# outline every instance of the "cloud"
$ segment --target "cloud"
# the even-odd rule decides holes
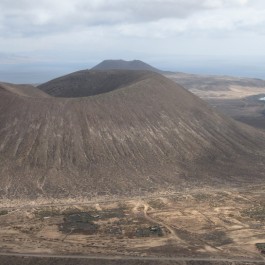
[[[101,60],[108,58],[141,59],[151,63],[155,61],[163,61],[164,66],[170,62],[173,69],[181,56],[183,65],[188,61],[191,65],[196,57],[199,66],[203,58],[209,62],[214,56],[216,64],[216,56],[229,61],[234,55],[238,58],[255,57],[255,61],[265,55],[264,49],[265,37],[265,0],[37,0],[0,0],[0,66],[4,69],[22,71],[26,69],[42,69],[43,64],[52,72],[62,68],[66,71],[77,70],[87,66],[91,66]]]
[[[143,23],[154,23],[161,20],[174,19],[186,20],[190,17],[206,11],[225,10],[231,8],[244,8],[249,4],[249,0],[126,0],[89,0],[91,1],[83,0],[41,0],[37,1],[33,0],[14,0],[12,1],[0,0],[0,7],[1,12],[0,19],[0,35],[9,37],[16,36],[47,35],[59,32],[68,32],[85,28],[101,26],[108,27],[127,24],[132,25]]]
[[[0,53],[0,64],[12,64],[20,62],[21,63],[29,62],[32,59],[30,58],[31,57],[18,55],[5,53]]]

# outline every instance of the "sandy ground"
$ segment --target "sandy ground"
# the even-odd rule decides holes
[[[0,242],[1,252],[21,253],[68,254],[118,255],[144,257],[182,257],[203,258],[207,257],[224,258],[265,259],[257,249],[255,243],[265,243],[265,187],[252,187],[247,189],[212,190],[208,189],[202,190],[195,190],[172,194],[166,194],[142,198],[138,197],[133,199],[121,200],[115,198],[111,201],[85,202],[77,202],[40,205],[14,205],[14,207],[2,207],[0,218]]]
[[[192,89],[191,92],[192,92],[200,97],[204,99],[240,99],[251,96],[265,93],[265,88],[263,87],[259,88],[253,87],[231,86],[229,86],[230,90],[224,91],[205,91],[196,89]]]

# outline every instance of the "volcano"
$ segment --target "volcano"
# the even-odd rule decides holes
[[[101,70],[105,71],[110,70],[129,70],[146,71],[150,71],[163,74],[165,72],[152,66],[140,60],[134,60],[130,61],[122,60],[105,60],[100,63],[92,68],[91,70]]]
[[[264,150],[265,138],[263,133],[250,127],[246,126],[218,113],[199,98],[167,78],[157,73],[148,71],[100,70],[84,70],[61,77],[41,85],[37,88],[0,84],[0,161],[1,165],[0,194],[2,198],[34,198],[38,197],[61,198],[106,195],[140,195],[146,193],[180,189],[203,185],[221,186],[226,185],[237,185],[264,181]]]

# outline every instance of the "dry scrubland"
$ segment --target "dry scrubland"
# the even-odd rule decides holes
[[[236,189],[215,190],[211,189],[195,190],[172,194],[156,195],[150,197],[108,201],[96,201],[84,203],[37,205],[27,205],[19,207],[6,207],[1,209],[0,221],[1,225],[0,234],[1,252],[34,253],[68,255],[88,255],[109,256],[123,255],[125,260],[128,257],[159,257],[159,259],[168,258],[205,259],[245,261],[252,260],[265,261],[263,256],[257,249],[255,243],[265,243],[265,203],[264,187],[256,186],[243,189]]]
[[[171,74],[173,73],[165,75],[177,83],[182,85],[193,93],[207,102],[217,110],[239,121],[260,129],[265,129],[265,101],[259,101],[259,98],[264,97],[265,93],[265,81],[260,79],[232,77],[226,76],[208,76],[179,73]]]

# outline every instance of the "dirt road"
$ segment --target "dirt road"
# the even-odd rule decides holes
[[[23,254],[17,253],[0,253],[0,257],[2,256],[11,257],[21,257],[45,258],[68,259],[75,259],[98,260],[103,260],[122,261],[126,262],[131,260],[138,261],[173,261],[171,262],[177,261],[181,261],[186,262],[184,261],[210,262],[230,262],[232,263],[237,262],[242,263],[261,264],[265,264],[265,259],[261,260],[245,259],[246,258],[239,259],[241,258],[213,258],[179,257],[172,257],[140,256],[115,256],[101,255],[103,254],[97,255],[61,255],[55,254],[27,253]]]

